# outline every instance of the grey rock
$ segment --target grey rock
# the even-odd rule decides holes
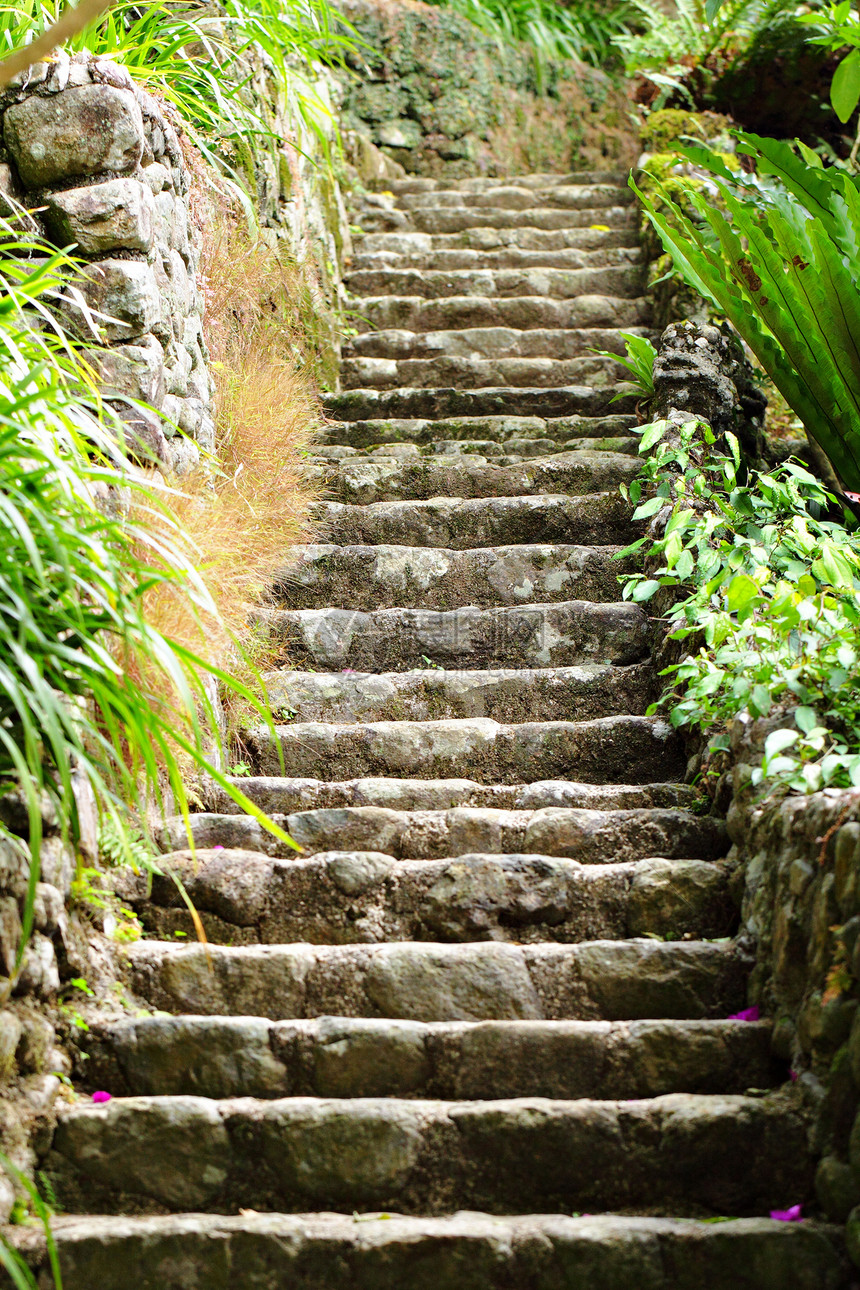
[[[143,147],[143,119],[132,92],[107,85],[85,85],[70,88],[49,98],[32,96],[8,108],[4,117],[4,141],[27,188],[36,189],[70,178],[97,174],[105,170],[122,172],[133,169],[141,158]]]
[[[217,1193],[226,1178],[230,1163],[230,1142],[216,1105],[202,1098],[185,1098],[116,1100],[104,1105],[79,1106],[60,1119],[54,1141],[54,1152],[71,1160],[92,1179],[125,1190],[131,1182],[133,1189],[183,1210],[205,1206]]]
[[[46,221],[53,236],[63,246],[74,242],[83,254],[97,256],[118,249],[147,252],[153,243],[153,200],[149,187],[132,178],[119,178],[99,184],[52,194],[47,199]]]
[[[91,313],[89,319],[70,293],[66,293],[64,309],[85,335],[95,329],[109,341],[126,340],[148,334],[162,318],[162,306],[154,274],[150,266],[142,261],[106,259],[88,266],[74,284]]]
[[[159,409],[164,401],[165,378],[164,373],[164,351],[158,339],[151,334],[140,338],[135,344],[115,345],[108,349],[91,349],[86,351],[86,357],[99,371],[103,391],[108,398],[118,398],[125,397],[145,402]]]

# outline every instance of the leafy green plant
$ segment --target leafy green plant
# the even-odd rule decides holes
[[[840,60],[832,78],[830,89],[831,104],[841,123],[846,124],[860,104],[860,15],[853,10],[850,0],[840,0],[821,9],[797,16],[797,22],[814,32],[809,37],[809,43],[821,46],[833,54],[847,50]],[[860,147],[860,124],[850,156],[850,164],[855,164]]]
[[[581,0],[574,6],[565,6],[554,0],[429,0],[454,10],[500,42],[509,43],[521,42],[531,47],[534,56],[538,82],[542,86],[552,65],[563,60],[576,59],[598,67],[610,65],[616,57],[614,39],[627,31],[627,21],[634,4],[625,0],[608,6],[592,0]]]
[[[782,16],[795,10],[793,0],[679,0],[674,3],[672,17],[654,0],[632,0],[634,21],[628,20],[630,29],[615,35],[613,42],[623,56],[628,75],[642,75],[660,91],[651,106],[658,108],[678,94],[693,106],[694,100],[686,82],[701,69],[724,72],[733,66],[757,32],[764,31]]]
[[[752,473],[743,483],[738,443],[730,436],[723,452],[708,425],[692,421],[678,428],[662,420],[644,428],[639,451],[646,455],[640,475],[626,491],[638,519],[657,517],[658,535],[640,539],[620,554],[642,553],[648,568],[625,579],[623,597],[642,603],[659,594],[670,602],[664,612],[671,639],[696,648],[662,673],[672,681],[656,708],[666,707],[674,727],[693,726],[712,736],[711,748],[727,747],[726,726],[742,711],[757,717],[792,711],[794,727],[776,731],[767,739],[763,766],[753,779],[770,778],[796,791],[860,785],[860,696],[850,681],[860,662],[860,538],[855,526],[817,517],[835,503],[816,479],[795,461],[770,472]]]
[[[625,342],[625,355],[619,355],[613,351],[596,349],[592,350],[595,354],[621,364],[630,372],[634,379],[620,383],[611,403],[632,395],[643,400],[650,400],[654,393],[654,364],[656,357],[656,351],[652,343],[648,338],[621,330],[620,334]]]
[[[731,172],[714,151],[690,144],[682,152],[710,176],[706,187],[698,180],[672,177],[681,187],[694,215],[687,214],[660,180],[651,176],[647,196],[636,189],[649,217],[683,278],[730,320],[812,438],[825,453],[847,489],[860,492],[860,298],[855,287],[860,268],[860,180],[839,167],[823,168],[819,158],[802,145],[799,157],[788,144],[737,131],[740,149],[756,161],[757,175]]]

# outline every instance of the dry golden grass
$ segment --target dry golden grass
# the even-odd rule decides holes
[[[212,661],[226,662],[247,681],[254,673],[248,661],[263,662],[263,643],[252,638],[248,630],[250,616],[291,546],[310,537],[309,511],[317,492],[304,475],[303,464],[320,420],[311,329],[314,309],[299,269],[263,241],[253,241],[241,220],[219,213],[205,220],[202,270],[205,299],[204,325],[215,384],[216,457],[192,474],[169,482],[177,491],[169,509],[219,609],[220,619],[199,622],[186,598],[157,588],[147,603],[147,618],[165,635]],[[230,651],[230,644],[239,640],[243,650]]]

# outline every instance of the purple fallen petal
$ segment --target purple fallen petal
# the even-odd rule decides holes
[[[789,1077],[791,1082],[793,1083],[797,1081],[799,1077],[798,1072],[794,1070],[789,1070]]]
[[[799,1203],[784,1210],[775,1210],[770,1212],[770,1219],[783,1222],[795,1222],[802,1221],[802,1207]]]
[[[750,1007],[735,1014],[731,1014],[727,1019],[734,1019],[743,1021],[754,1022],[760,1020],[760,1010],[757,1004]]]
[[[224,846],[220,844],[216,844],[210,849],[213,851],[220,851],[224,850]]]
[[[109,1092],[102,1090],[93,1092],[92,1097],[92,1101],[95,1103],[106,1103],[112,1100],[112,1096]]]

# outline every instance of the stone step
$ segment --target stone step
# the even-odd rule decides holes
[[[425,445],[414,443],[379,444],[367,449],[337,444],[316,444],[308,455],[313,465],[350,459],[373,460],[390,460],[395,458],[401,461],[433,456],[439,457],[466,456],[477,459],[476,464],[501,466],[519,465],[537,458],[553,456],[561,452],[617,452],[627,456],[637,456],[640,441],[633,434],[592,439],[580,438],[558,443],[550,439],[512,439],[503,444],[488,440],[439,440]]]
[[[596,207],[632,206],[635,194],[625,185],[600,183],[588,184],[581,182],[576,184],[548,183],[527,186],[511,182],[482,189],[441,189],[418,191],[401,191],[398,195],[398,208],[409,211],[426,210],[484,210],[488,208],[508,211],[555,210],[592,210]]]
[[[561,1215],[504,1218],[473,1213],[440,1218],[329,1214],[294,1216],[246,1211],[238,1216],[187,1214],[151,1217],[55,1217],[52,1226],[60,1254],[65,1290],[129,1290],[129,1268],[134,1268],[135,1290],[189,1290],[188,1267],[192,1267],[200,1285],[219,1290],[242,1285],[260,1290],[319,1290],[323,1286],[348,1285],[356,1290],[448,1290],[510,1290],[511,1286],[542,1290],[581,1286],[594,1290],[741,1290],[839,1290],[849,1283],[840,1230],[813,1222],[781,1223],[765,1218],[734,1219],[717,1224],[693,1220],[602,1215],[577,1218]],[[39,1247],[38,1233],[30,1226],[10,1229],[16,1246]],[[50,1278],[47,1252],[32,1253],[32,1264]]]
[[[154,880],[150,897],[142,881],[129,902],[142,917],[147,934],[162,940],[195,936],[195,924],[172,877],[178,875],[210,942],[232,945],[303,943],[333,945],[409,941],[540,943],[549,940],[561,944],[651,936],[667,941],[727,936],[738,922],[725,865],[704,860],[655,858],[595,865],[530,853],[470,853],[439,860],[398,860],[382,851],[326,851],[304,860],[272,859],[250,851],[228,849],[174,852],[159,861],[167,876]],[[628,839],[619,852],[643,850]],[[337,846],[349,847],[348,837],[337,841]]]
[[[343,389],[358,388],[388,389],[419,385],[465,389],[505,385],[515,388],[548,388],[588,382],[597,387],[623,379],[626,373],[619,363],[594,355],[568,359],[556,359],[547,357],[486,359],[455,356],[440,356],[430,359],[393,359],[377,357],[345,358],[340,366]]]
[[[469,417],[506,415],[551,418],[582,416],[594,417],[607,414],[619,392],[616,386],[608,384],[599,388],[583,385],[564,386],[556,388],[530,388],[490,387],[469,389],[407,387],[387,390],[355,389],[323,396],[324,411],[334,419],[346,421],[361,420]],[[617,400],[617,410],[632,413],[636,401],[630,396]]]
[[[469,779],[364,778],[338,782],[303,778],[251,776],[235,779],[247,796],[270,815],[278,816],[300,811],[357,806],[375,806],[397,810],[448,810],[457,806],[536,811],[550,806],[595,810],[682,809],[699,810],[703,804],[694,787],[677,783],[655,783],[644,785],[615,784],[597,785],[558,780],[505,785],[483,785]],[[219,843],[284,855],[283,847],[252,818],[241,814],[234,800],[214,784],[209,790],[213,811],[191,814],[191,826],[199,846],[212,846]],[[166,823],[167,851],[187,846],[184,820],[177,816]]]
[[[625,191],[628,187],[629,172],[624,170],[590,171],[583,170],[566,174],[558,172],[537,172],[509,177],[474,176],[463,178],[429,178],[409,176],[404,178],[381,181],[384,187],[394,195],[424,192],[443,192],[484,193],[493,189],[513,186],[530,189],[564,186],[608,184]]]
[[[582,209],[539,207],[514,209],[492,206],[470,207],[466,206],[421,208],[410,210],[408,217],[408,224],[418,231],[434,234],[441,233],[455,233],[474,228],[554,230],[580,228],[636,229],[638,220],[636,211],[625,201],[622,205],[616,200],[616,204],[587,207]],[[626,195],[619,194],[623,201]]]
[[[358,255],[377,254],[431,255],[435,252],[477,251],[492,252],[507,249],[542,253],[563,252],[569,249],[583,251],[613,250],[618,248],[639,249],[640,243],[636,228],[569,228],[550,230],[527,228],[502,228],[476,227],[453,233],[432,234],[406,230],[361,233],[354,239]]]
[[[550,298],[542,294],[533,296],[463,295],[434,300],[421,293],[412,295],[376,295],[353,300],[352,305],[355,325],[359,332],[398,329],[420,332],[477,328],[493,328],[565,330],[580,328],[613,328],[650,325],[651,319],[651,304],[645,296],[623,298],[602,294],[582,295],[570,298]]]
[[[619,598],[619,577],[632,568],[632,561],[615,559],[620,548],[541,544],[494,547],[460,551],[425,547],[316,544],[291,547],[287,562],[276,572],[269,597],[286,608],[318,608],[347,603],[356,610],[377,611],[398,606],[448,610],[465,604],[488,607],[536,602],[545,603],[574,599],[609,603]]]
[[[625,342],[617,328],[584,328],[519,330],[511,328],[497,327],[433,331],[421,333],[400,329],[371,332],[353,338],[345,352],[351,358],[355,356],[418,360],[437,357],[492,358],[544,358],[567,359],[588,355],[593,349],[608,349],[620,354],[625,352]],[[649,335],[648,328],[636,327],[631,330],[637,335]]]
[[[467,944],[411,943],[331,946],[291,945],[212,946],[143,940],[126,947],[126,975],[133,989],[150,1007],[177,1014],[266,1016],[272,1020],[305,1019],[323,1016],[371,1017],[422,1021],[703,1019],[729,1016],[744,1008],[749,961],[739,948],[727,942],[662,941],[643,938],[564,944],[513,945],[484,942]]]
[[[617,491],[600,494],[459,499],[444,496],[423,501],[396,501],[359,505],[330,502],[317,503],[313,511],[317,531],[323,538],[330,534],[346,545],[398,545],[466,551],[477,548],[495,548],[501,544],[552,544],[560,542],[599,546],[631,543],[640,533],[640,526],[631,522],[631,509]]]
[[[642,715],[660,692],[651,662],[623,667],[600,664],[553,668],[501,668],[485,670],[451,671],[434,668],[405,672],[319,673],[284,669],[263,674],[269,704],[278,720],[357,722],[489,717],[496,720],[585,720],[624,712]]]
[[[380,268],[412,268],[437,271],[508,268],[545,268],[581,269],[640,263],[642,255],[640,246],[599,245],[592,247],[569,246],[561,249],[527,249],[517,246],[508,246],[497,249],[445,246],[434,250],[429,235],[407,235],[401,235],[401,242],[387,249],[366,249],[364,239],[357,242],[358,250],[348,262],[349,271],[374,270]],[[408,236],[426,240],[430,245],[409,245]]]
[[[140,1290],[184,1290],[185,1283],[176,1277],[175,1249],[187,1247],[212,1286],[221,1270],[249,1269],[259,1290],[314,1290],[344,1277],[357,1290],[428,1290],[444,1284],[472,1290],[504,1290],[513,1285],[553,1290],[560,1285],[588,1284],[590,1290],[620,1290],[624,1284],[656,1290],[737,1290],[834,1290],[849,1283],[842,1230],[816,1222],[781,1224],[766,1218],[731,1219],[717,1226],[696,1220],[599,1215],[577,1218],[565,1216],[493,1217],[473,1213],[435,1219],[370,1214],[362,1216],[316,1215],[177,1216],[127,1219],[60,1219],[57,1231],[67,1290],[90,1290],[94,1271],[106,1270],[99,1290],[127,1290],[123,1270],[134,1265]]]
[[[429,448],[439,441],[449,442],[478,440],[497,443],[503,447],[512,441],[518,443],[550,441],[555,445],[563,444],[569,438],[597,440],[605,437],[624,435],[638,424],[635,415],[611,413],[596,417],[578,416],[551,417],[491,415],[487,416],[425,419],[414,418],[331,422],[322,431],[326,444],[353,445],[357,449],[373,446],[381,451],[395,447],[417,444],[422,448]]]
[[[254,620],[264,630],[272,660],[295,667],[317,666],[334,672],[343,669],[374,673],[432,668],[458,669],[448,688],[454,693],[460,668],[565,668],[583,662],[630,664],[642,660],[649,651],[652,633],[648,617],[640,607],[631,603],[594,604],[582,600],[543,605],[534,604],[482,609],[470,606],[448,611],[398,607],[370,612],[335,608],[295,610],[259,609]],[[401,688],[402,710],[407,710],[410,691],[420,693],[420,682]],[[424,686],[424,695],[434,691]]]
[[[112,1088],[115,1096],[188,1095],[219,1099],[244,1096],[267,1099],[291,1096],[433,1098],[453,1101],[476,1098],[643,1098],[675,1093],[743,1093],[746,1089],[772,1087],[781,1074],[769,1051],[771,1023],[730,1020],[607,1022],[533,1021],[420,1023],[327,1017],[301,1022],[242,1017],[157,1016],[92,1026],[80,1043],[89,1056],[85,1067],[87,1088]]]
[[[676,1215],[756,1215],[774,1206],[808,1202],[812,1189],[813,1163],[805,1118],[788,1096],[672,1094],[633,1102],[521,1098],[493,1101],[307,1098],[217,1100],[187,1096],[116,1099],[104,1105],[78,1104],[61,1110],[44,1170],[64,1210],[109,1213],[138,1209],[218,1211],[242,1209],[295,1211],[370,1208],[425,1215],[444,1214],[456,1209],[546,1212],[643,1207]]]
[[[640,470],[639,462],[628,455],[593,452],[579,452],[534,459],[521,465],[505,466],[473,460],[467,455],[427,456],[348,460],[317,467],[316,477],[332,501],[364,505],[386,501],[425,500],[444,497],[471,498],[521,497],[565,494],[582,495],[613,490],[630,481]]]
[[[631,298],[643,294],[646,270],[643,264],[580,269],[546,268],[453,269],[444,271],[427,269],[350,269],[343,278],[351,295],[360,297],[393,296],[397,297],[410,296],[437,300],[453,296],[512,297],[538,297],[561,300],[591,295]]]
[[[526,778],[547,779],[575,776],[586,781],[648,783],[663,777],[681,779],[685,765],[680,740],[664,720],[640,716],[618,716],[583,722],[561,721],[504,725],[485,718],[415,722],[406,721],[344,724],[298,723],[277,726],[274,739],[266,727],[247,731],[244,737],[251,763],[258,773],[340,780],[364,776],[405,774],[430,779],[466,776],[487,782],[520,783]]]
[[[567,805],[504,808],[499,806],[403,807],[358,804],[340,807],[315,807],[283,814],[274,811],[274,819],[310,855],[346,850],[378,853],[396,859],[436,859],[476,852],[499,855],[528,851],[595,864],[628,862],[654,856],[711,861],[725,854],[728,844],[723,821],[675,807],[603,807]],[[187,826],[182,816],[167,820],[158,834],[163,851],[174,854],[189,846],[189,827],[196,849],[219,855],[231,849],[242,853],[250,870],[257,872],[250,854],[255,852],[296,861],[296,852],[248,817],[213,813],[193,813]],[[145,880],[140,889],[145,895],[149,887]],[[544,800],[544,791],[530,799]]]

